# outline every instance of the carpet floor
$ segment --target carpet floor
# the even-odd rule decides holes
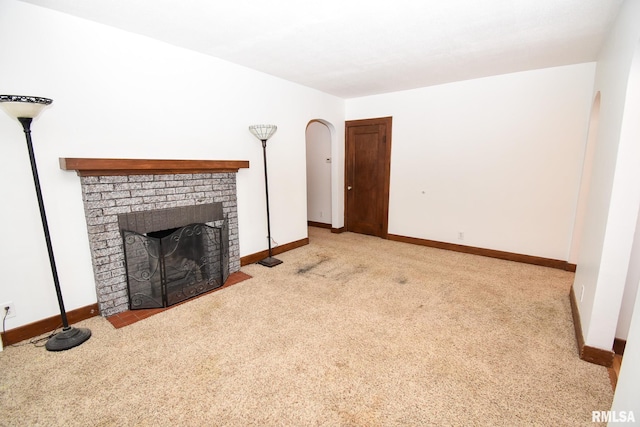
[[[104,318],[94,317],[78,324],[93,331],[91,339],[77,348],[55,354],[25,342],[0,351],[0,426],[521,426],[592,426],[591,411],[610,409],[613,393],[606,368],[578,359],[568,295],[574,273],[554,269],[405,244],[352,233],[332,234],[325,229],[309,228],[310,245],[277,256],[285,262],[272,269],[252,264],[241,269],[253,278],[194,300],[117,330]]]

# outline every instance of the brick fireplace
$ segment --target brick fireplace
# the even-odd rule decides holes
[[[146,211],[171,211],[183,207],[194,207],[194,212],[213,203],[222,205],[222,214],[228,224],[229,246],[229,273],[240,270],[236,192],[236,174],[240,168],[249,168],[249,161],[166,160],[60,158],[60,165],[63,170],[76,170],[80,178],[98,302],[101,315],[106,317],[128,310],[127,278],[124,261],[124,250],[120,223],[124,215],[137,216]]]

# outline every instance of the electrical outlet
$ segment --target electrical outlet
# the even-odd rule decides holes
[[[2,318],[5,318],[5,314],[6,314],[6,318],[12,318],[16,316],[16,312],[14,303],[12,302],[8,302],[0,305],[0,306],[2,310],[1,314]],[[8,307],[8,314],[6,311],[6,307]]]
[[[580,302],[582,302],[584,297],[585,289],[584,285],[582,285],[581,289]]]
[[[463,231],[459,231],[458,236],[458,240],[462,240],[460,241],[464,240],[464,233]]]

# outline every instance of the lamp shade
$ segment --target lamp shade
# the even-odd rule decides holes
[[[10,95],[0,95],[0,107],[9,115],[14,118],[36,118],[44,108],[53,102],[51,99],[32,96]]]
[[[277,125],[260,124],[256,125],[249,126],[250,132],[257,138],[262,141],[267,140],[275,133],[277,129]]]

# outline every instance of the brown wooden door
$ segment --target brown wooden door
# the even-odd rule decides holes
[[[386,238],[388,230],[389,181],[390,171],[391,137],[391,117],[371,119],[346,122],[346,186],[345,190],[346,206],[346,217],[345,222],[346,230]]]

